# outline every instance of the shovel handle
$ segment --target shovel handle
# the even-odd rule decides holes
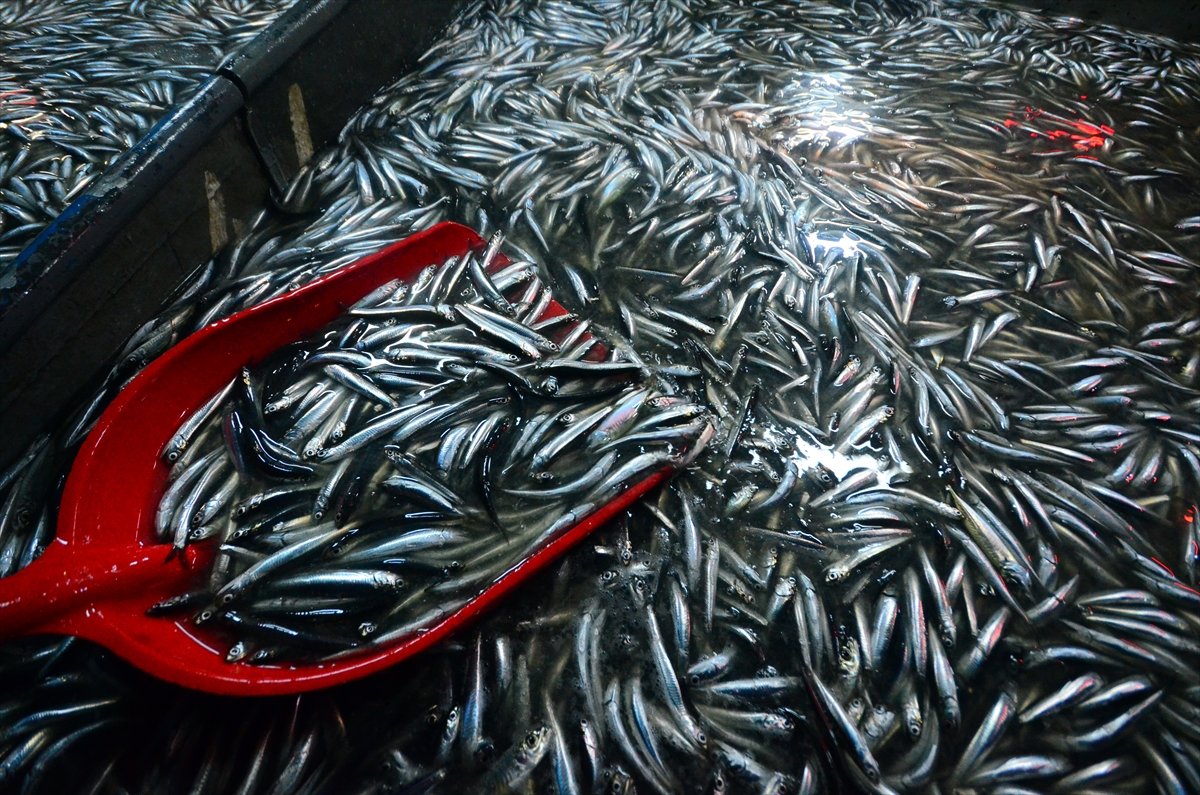
[[[77,551],[57,540],[36,560],[27,567],[0,581],[0,640],[44,632],[62,632],[70,630],[62,623],[68,619],[87,619],[90,609],[107,599],[133,594],[139,591],[174,584],[182,591],[195,576],[202,552],[190,547],[179,555],[167,544],[142,547],[89,547]]]

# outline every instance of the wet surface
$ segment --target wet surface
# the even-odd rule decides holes
[[[251,702],[211,699],[154,684],[87,645],[36,641],[5,648],[4,704],[13,719],[0,768],[35,791],[67,778],[132,791],[356,791],[926,791],[1199,789],[1195,490],[1200,487],[1196,173],[1198,54],[1190,47],[1124,31],[958,3],[644,4],[497,3],[473,6],[413,74],[386,90],[349,123],[337,147],[318,156],[285,197],[207,270],[193,291],[130,342],[104,395],[184,333],[445,218],[505,234],[507,251],[536,263],[559,301],[655,366],[695,368],[687,387],[715,415],[720,432],[694,465],[480,625],[425,659],[327,694]],[[87,424],[87,410],[4,482],[0,561],[8,572],[35,556],[53,521],[47,498]]]

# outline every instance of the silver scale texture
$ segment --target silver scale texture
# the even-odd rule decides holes
[[[696,392],[722,424],[706,455],[662,494],[598,535],[512,604],[429,658],[338,692],[254,703],[215,700],[157,685],[85,645],[36,640],[2,649],[0,777],[34,792],[66,779],[114,792],[730,791],[1200,791],[1200,693],[1195,496],[1200,485],[1197,146],[1200,62],[1194,49],[1154,37],[965,2],[645,3],[492,2],[473,5],[414,73],[381,93],[295,183],[282,208],[269,209],[184,298],[133,339],[104,394],[185,332],[447,217],[506,235],[509,251],[540,263],[558,298],[650,361],[700,368]],[[100,399],[2,482],[0,564],[9,572],[34,556],[53,523],[47,495]]]

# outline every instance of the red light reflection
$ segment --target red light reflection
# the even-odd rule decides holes
[[[1149,560],[1160,568],[1172,579],[1176,579],[1176,576],[1172,569],[1164,562],[1158,558],[1152,556]]]
[[[1087,152],[1101,147],[1115,134],[1115,130],[1108,125],[1096,124],[1080,119],[1070,119],[1048,112],[1043,109],[1026,106],[1023,120],[1011,118],[1006,119],[1002,122],[1005,128],[1010,129],[1020,127],[1028,130],[1030,137],[1069,143],[1074,150],[1081,152]]]
[[[37,98],[24,88],[19,88],[5,91],[0,91],[0,108],[5,105],[14,106],[31,106],[37,104]]]

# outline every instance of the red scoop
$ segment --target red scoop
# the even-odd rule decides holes
[[[195,332],[150,364],[116,396],[84,443],[68,476],[58,517],[57,538],[37,561],[0,582],[0,638],[43,633],[68,634],[94,640],[155,677],[194,689],[228,695],[266,695],[306,691],[342,683],[398,663],[440,642],[668,477],[668,468],[632,485],[557,538],[522,560],[482,593],[443,620],[389,647],[325,663],[267,666],[225,662],[221,643],[185,618],[147,617],[146,609],[167,597],[191,590],[205,577],[213,553],[212,542],[190,546],[182,557],[170,558],[171,546],[154,538],[154,516],[169,475],[160,453],[186,417],[223,388],[246,365],[256,363],[277,349],[317,332],[376,287],[395,279],[410,280],[426,267],[484,246],[484,241],[469,228],[445,222],[355,262],[290,293],[252,307]],[[546,315],[566,312],[555,302]]]

